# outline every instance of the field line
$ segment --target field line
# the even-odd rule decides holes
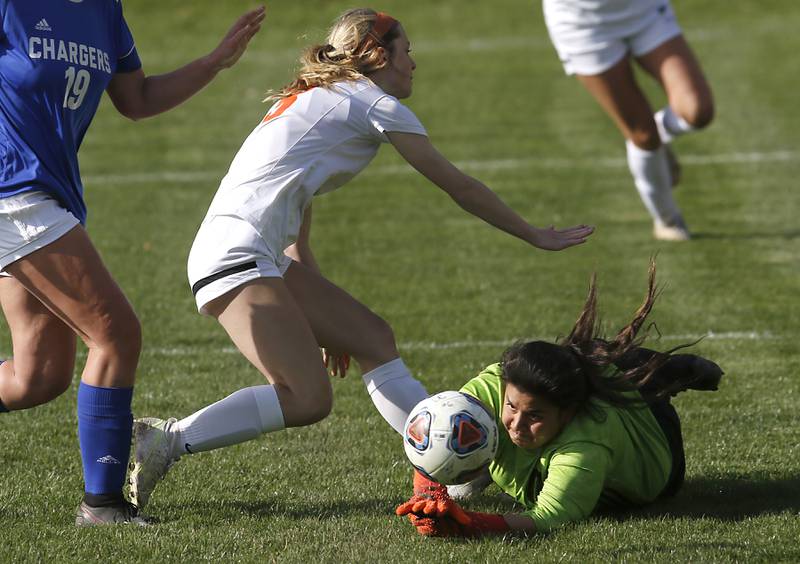
[[[530,168],[553,169],[599,168],[623,168],[628,166],[623,158],[569,159],[565,158],[523,158],[475,160],[458,161],[454,164],[466,171],[491,171],[514,170]],[[214,171],[170,171],[112,174],[84,174],[84,183],[90,187],[156,183],[185,183],[200,182],[217,184],[224,174],[224,169]],[[681,164],[688,166],[731,165],[766,163],[800,162],[800,150],[778,150],[763,152],[738,152],[703,155],[681,155]],[[410,174],[415,172],[409,165],[379,165],[366,169],[363,176]]]
[[[446,342],[414,341],[401,342],[397,344],[401,351],[426,350],[439,350],[477,348],[499,348],[506,347],[520,340],[542,340],[551,341],[553,337],[526,337],[521,339],[515,338],[492,340],[466,340]],[[684,342],[690,343],[702,338],[708,341],[769,341],[780,340],[784,337],[770,332],[746,331],[718,332],[710,331],[706,333],[694,333],[662,335],[659,340],[679,343]],[[145,356],[194,356],[211,352],[226,354],[238,354],[236,347],[228,346],[214,349],[208,346],[200,346],[188,345],[179,347],[146,347],[142,350]]]
[[[705,341],[778,341],[789,338],[789,335],[755,331],[739,331],[719,332],[709,331],[705,333],[663,334],[658,338],[655,334],[649,342],[662,341],[673,343],[691,343],[701,339]],[[445,342],[423,341],[410,341],[398,343],[398,348],[402,351],[413,351],[417,350],[428,351],[457,349],[480,348],[498,349],[507,347],[516,342],[534,340],[553,341],[553,336],[544,337],[540,336],[528,336],[528,337],[491,340],[465,340]],[[188,345],[173,347],[149,347],[145,345],[142,351],[142,356],[153,357],[188,357],[212,353],[217,354],[240,354],[234,346],[226,346],[215,348],[211,346],[195,345]],[[10,351],[0,351],[0,358],[9,358],[13,356]],[[86,351],[79,351],[78,356],[84,358]]]

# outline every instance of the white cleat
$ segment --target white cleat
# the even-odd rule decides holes
[[[448,495],[455,500],[461,500],[469,498],[479,494],[485,490],[487,486],[491,484],[492,480],[488,471],[484,471],[479,476],[468,482],[463,484],[449,485],[447,487]]]
[[[653,231],[655,239],[663,241],[690,241],[691,235],[682,216],[679,215],[676,219],[668,223],[663,222],[659,220],[655,220]]]
[[[129,481],[131,501],[140,509],[144,508],[157,484],[164,476],[177,459],[172,456],[171,442],[168,428],[178,420],[174,418],[164,420],[156,418],[143,418],[135,420],[133,428],[134,452],[134,459]]]

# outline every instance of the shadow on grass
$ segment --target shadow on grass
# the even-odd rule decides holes
[[[234,520],[241,517],[277,517],[296,520],[313,519],[327,519],[357,515],[373,517],[382,517],[394,514],[395,503],[388,499],[376,499],[322,501],[293,499],[288,497],[262,500],[229,500],[217,502],[205,501],[196,501],[191,503],[192,511],[215,516],[215,519],[226,520]],[[165,503],[165,514],[177,515],[176,509],[184,509],[186,505],[172,507]]]
[[[631,517],[652,516],[664,516],[698,518],[708,517],[728,521],[738,521],[757,516],[777,514],[787,511],[800,514],[800,477],[777,479],[758,479],[742,477],[743,478],[698,478],[687,480],[679,494],[673,498],[661,500],[646,508],[629,513]]]
[[[726,521],[739,521],[758,516],[777,514],[787,511],[800,514],[800,477],[780,479],[729,478],[697,478],[688,480],[677,497],[660,500],[650,506],[621,514],[604,512],[597,515],[622,521],[652,517],[701,518],[714,518]],[[394,517],[394,509],[401,501],[384,498],[372,498],[356,500],[320,500],[276,497],[260,500],[195,501],[191,503],[192,512],[214,516],[214,520],[235,520],[242,517],[259,518],[278,518],[298,520],[313,519],[329,519],[356,515],[377,518]],[[523,508],[508,497],[496,492],[486,492],[462,503],[470,509],[497,512],[522,512]],[[179,519],[180,510],[187,508],[183,504],[179,507],[166,504],[163,513]]]

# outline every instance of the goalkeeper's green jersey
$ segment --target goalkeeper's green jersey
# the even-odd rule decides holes
[[[501,489],[525,506],[527,515],[533,519],[538,530],[545,531],[586,518],[597,508],[620,509],[638,506],[653,501],[665,487],[671,470],[672,458],[666,437],[647,404],[621,408],[593,399],[591,409],[577,414],[551,442],[536,450],[523,449],[512,442],[501,421],[504,396],[500,365],[494,363],[460,389],[481,400],[492,412],[498,425],[499,441],[497,453],[489,468],[492,479]]]

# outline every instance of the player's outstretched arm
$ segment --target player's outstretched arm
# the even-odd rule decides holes
[[[457,519],[452,515],[448,514],[440,515],[408,511],[404,504],[397,508],[396,513],[407,515],[408,520],[415,528],[418,533],[424,536],[447,537],[475,537],[505,534],[511,532],[517,532],[529,534],[537,532],[533,519],[521,514],[499,514],[465,511],[459,507],[461,518]]]
[[[493,192],[481,182],[463,173],[434,148],[426,136],[408,133],[388,132],[388,137],[401,156],[418,171],[447,193],[463,209],[490,224],[539,248],[547,250],[561,250],[585,242],[594,230],[591,226],[582,225],[561,229],[556,229],[552,227],[538,228],[531,225],[510,208]]]
[[[180,104],[192,96],[213,80],[220,71],[234,65],[244,52],[253,36],[258,32],[265,17],[265,9],[263,6],[244,14],[234,24],[220,43],[211,53],[167,74],[146,77],[142,69],[131,72],[115,74],[106,90],[115,106],[122,115],[135,120],[153,116],[164,112]]]

